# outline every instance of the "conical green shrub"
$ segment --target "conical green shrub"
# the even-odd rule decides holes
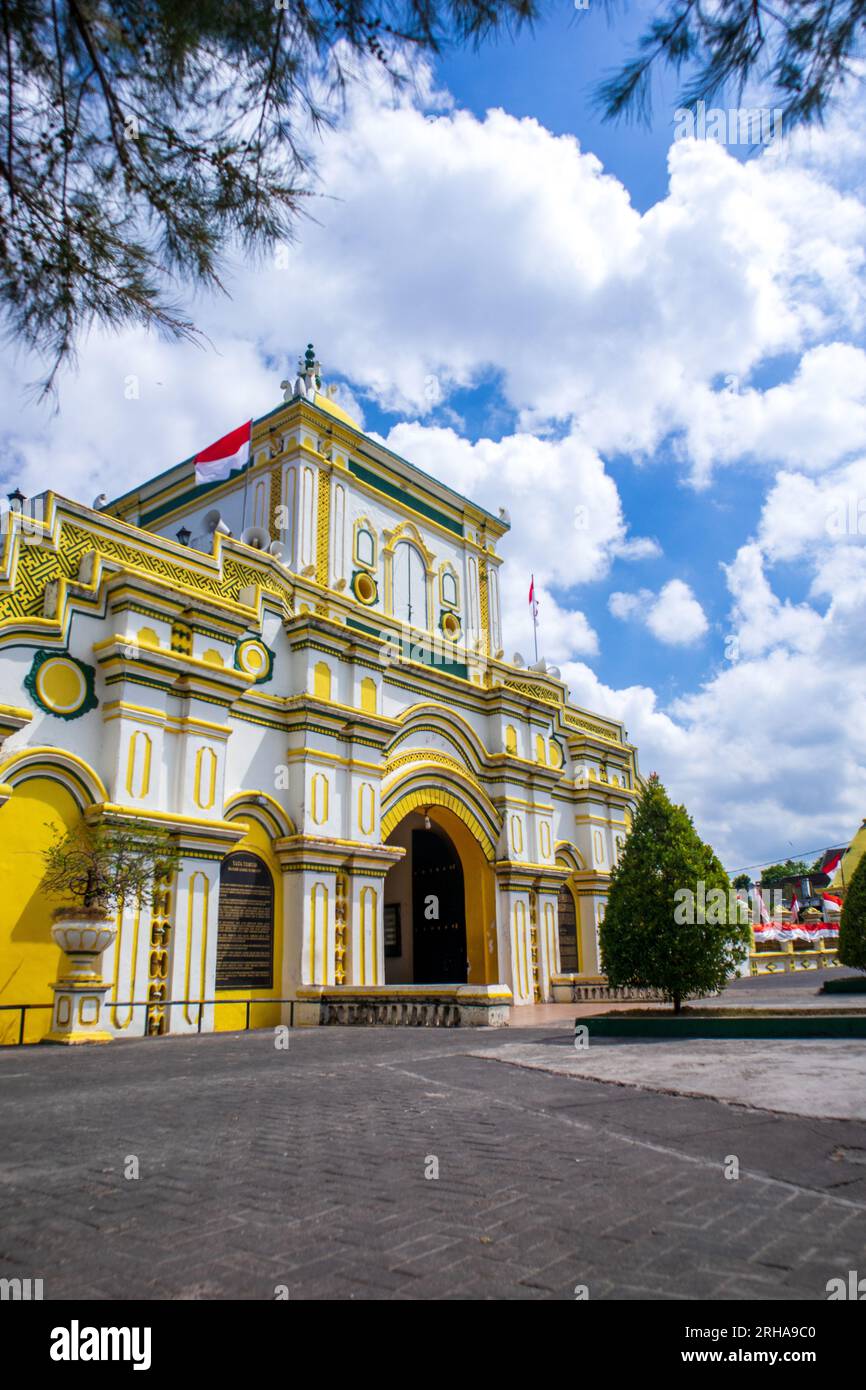
[[[684,807],[672,804],[656,774],[652,774],[639,801],[633,826],[611,878],[607,910],[599,932],[603,971],[611,986],[652,989],[672,1001],[677,1011],[683,1000],[720,990],[747,954],[750,938],[749,923],[739,923],[731,909],[730,883],[714,851],[700,839]]]
[[[866,853],[861,858],[846,889],[840,923],[838,956],[841,964],[866,971]]]

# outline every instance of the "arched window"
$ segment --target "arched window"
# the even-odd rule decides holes
[[[393,564],[393,613],[396,620],[422,628],[428,627],[427,599],[427,580],[425,564],[419,550],[411,542],[400,541],[395,548]]]
[[[376,545],[375,538],[371,530],[361,523],[356,523],[355,538],[355,560],[359,565],[369,568],[374,568],[376,561]]]
[[[440,581],[441,598],[443,605],[454,608],[458,607],[458,591],[456,574],[449,568],[443,568]]]

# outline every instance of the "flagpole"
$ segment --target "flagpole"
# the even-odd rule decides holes
[[[241,533],[246,529],[246,521],[247,501],[250,471],[253,465],[253,457],[251,444],[252,432],[252,422],[250,422],[250,437],[247,463],[244,471],[245,475],[242,511],[242,524]]]
[[[537,601],[535,597],[534,572],[531,576],[530,595],[530,602],[532,610],[534,638],[535,663],[537,666],[539,660],[538,649],[538,633],[537,616],[538,608]]]
[[[247,501],[249,478],[249,474],[252,464],[252,455],[250,451],[250,457],[245,469],[245,475],[242,512],[242,521],[241,534],[246,530],[246,519]]]

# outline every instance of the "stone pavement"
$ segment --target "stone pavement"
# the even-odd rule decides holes
[[[497,1057],[512,1064],[571,1076],[681,1095],[705,1097],[760,1109],[796,1115],[866,1121],[866,1042],[857,1040],[715,1040],[697,1039],[609,1040],[611,1045],[599,1046],[600,1039],[590,1039],[587,1047],[575,1050],[512,1041],[498,1049]]]
[[[573,1298],[576,1285],[588,1285],[590,1299],[826,1299],[826,1280],[866,1266],[866,1126],[861,1122],[797,1118],[504,1065],[496,1054],[514,1041],[508,1030],[332,1029],[293,1031],[288,1050],[278,1050],[271,1032],[118,1042],[94,1049],[26,1048],[0,1051],[0,1276],[43,1278],[45,1298],[273,1299],[282,1286],[297,1298]],[[568,1032],[521,1031],[521,1043],[573,1055]],[[739,1162],[739,1179],[726,1179],[723,1166],[732,1154]]]

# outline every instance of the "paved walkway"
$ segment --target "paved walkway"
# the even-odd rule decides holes
[[[805,1119],[503,1064],[516,1038],[511,1030],[331,1029],[296,1031],[281,1051],[270,1033],[129,1041],[83,1051],[42,1047],[0,1050],[0,1277],[42,1277],[46,1298],[272,1299],[284,1287],[292,1298],[573,1298],[576,1285],[588,1285],[590,1298],[824,1300],[827,1280],[863,1268],[866,1228],[866,1124],[852,1120]],[[520,1032],[520,1043],[565,1059],[574,1056],[569,1029]],[[731,1155],[738,1159],[739,1179],[725,1178]]]
[[[719,1042],[700,1039],[627,1041],[589,1038],[587,1047],[580,1049],[510,1042],[498,1049],[497,1057],[512,1064],[564,1075],[686,1096],[700,1096],[779,1113],[826,1118],[866,1120],[866,1042],[853,1040],[760,1041],[730,1040]]]

